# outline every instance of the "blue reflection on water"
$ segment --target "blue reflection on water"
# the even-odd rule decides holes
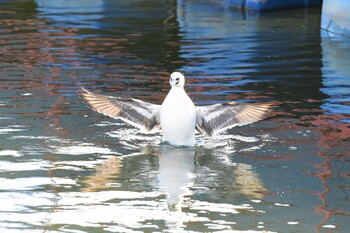
[[[238,76],[234,69],[240,70],[242,73],[248,70],[255,71],[252,67],[247,67],[246,60],[252,56],[253,52],[250,52],[251,48],[257,47],[256,39],[254,36],[255,21],[245,20],[240,12],[223,12],[224,10],[203,4],[189,4],[185,1],[179,1],[178,12],[178,19],[183,37],[184,45],[181,46],[182,58],[192,61],[184,70],[190,73],[204,73],[209,76],[214,75],[218,77],[229,76]]]
[[[64,0],[51,1],[39,0],[35,0],[38,6],[37,10],[39,11],[39,18],[43,17],[57,22],[61,22],[61,26],[70,26],[76,28],[98,28],[101,26],[98,21],[105,17],[103,13],[104,9],[104,0],[90,0],[86,1]],[[63,24],[64,22],[69,24]]]
[[[322,40],[322,50],[323,58],[322,56],[323,68],[322,66],[323,82],[324,88],[321,88],[321,91],[329,96],[326,101],[321,107],[326,110],[328,114],[350,114],[350,68],[349,64],[350,56],[350,42],[348,38],[336,37],[331,38],[326,35],[323,35]]]

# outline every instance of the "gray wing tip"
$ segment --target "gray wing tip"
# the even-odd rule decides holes
[[[272,110],[277,105],[271,102],[247,103],[239,103],[231,101],[229,102],[208,106],[213,109],[207,110],[210,114],[214,112],[219,109],[224,109],[231,109],[234,111],[230,113],[232,114],[227,113],[223,114],[224,118],[220,120],[219,117],[221,116],[216,116],[212,119],[206,119],[205,114],[206,110],[201,109],[198,113],[196,129],[200,134],[203,134],[208,136],[212,136],[218,133],[234,127],[253,123],[264,119],[270,116],[273,111]],[[230,115],[235,113],[237,116]],[[228,119],[232,118],[233,120]]]
[[[263,108],[262,109],[264,112],[262,117],[265,118],[271,116],[273,112],[273,109],[277,107],[275,103],[271,102],[268,102],[264,103],[257,103],[257,107]]]
[[[249,123],[253,123],[264,119],[270,116],[273,111],[273,108],[276,106],[272,103],[267,102],[261,103],[254,103],[246,104],[246,108],[248,111],[251,110],[254,112],[256,119]],[[245,112],[244,110],[243,113]]]
[[[86,96],[90,94],[94,94],[83,87],[80,87],[81,90],[77,92],[78,96],[79,96],[84,99],[85,99]]]
[[[82,97],[85,101],[89,102],[92,99],[96,99],[96,98],[100,99],[104,99],[105,100],[110,98],[117,99],[119,98],[105,95],[97,94],[86,89],[82,87],[81,86],[81,91],[77,92],[78,95]]]
[[[77,93],[91,93],[91,92],[84,88],[85,87],[80,87],[81,91]]]
[[[105,115],[105,114],[100,111],[101,110],[97,105],[101,104],[101,102],[107,102],[108,96],[105,96],[93,93],[82,87],[81,86],[81,91],[76,93],[88,104],[88,105],[92,110],[96,111]],[[100,103],[95,103],[98,102]]]

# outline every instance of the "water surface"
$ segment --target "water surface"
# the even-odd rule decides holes
[[[271,232],[347,232],[350,212],[349,195],[350,81],[349,77],[350,41],[320,35],[320,8],[261,13],[240,12],[187,0],[171,1],[86,1],[78,4],[74,1],[1,1],[0,18],[0,163],[0,232]],[[146,135],[120,121],[111,119],[91,111],[76,94],[82,86],[95,92],[124,97],[133,97],[160,104],[169,89],[168,76],[173,70],[182,70],[187,76],[187,91],[195,103],[201,105],[230,101],[249,102],[264,101],[276,103],[276,107],[272,116],[255,124],[232,129],[214,138],[198,137],[195,148],[176,148],[161,143],[161,134]]]

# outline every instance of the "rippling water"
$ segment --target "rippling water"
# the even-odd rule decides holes
[[[0,232],[244,232],[347,232],[350,213],[349,196],[350,80],[349,75],[350,43],[347,39],[329,38],[320,34],[320,8],[263,13],[233,11],[194,1],[145,1],[141,0],[125,1],[100,0],[90,1],[1,1],[0,18],[0,217]],[[181,70],[187,74],[187,90],[194,101],[199,105],[230,101],[268,101],[276,104],[275,115],[255,124],[236,128],[214,138],[198,136],[196,148],[175,148],[161,143],[161,135],[145,135],[120,121],[110,119],[91,111],[76,94],[82,86],[99,93],[136,98],[160,104],[169,89],[168,76],[174,70]]]

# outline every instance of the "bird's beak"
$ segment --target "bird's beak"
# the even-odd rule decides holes
[[[169,79],[169,83],[172,87],[174,83],[174,80],[171,78]]]

